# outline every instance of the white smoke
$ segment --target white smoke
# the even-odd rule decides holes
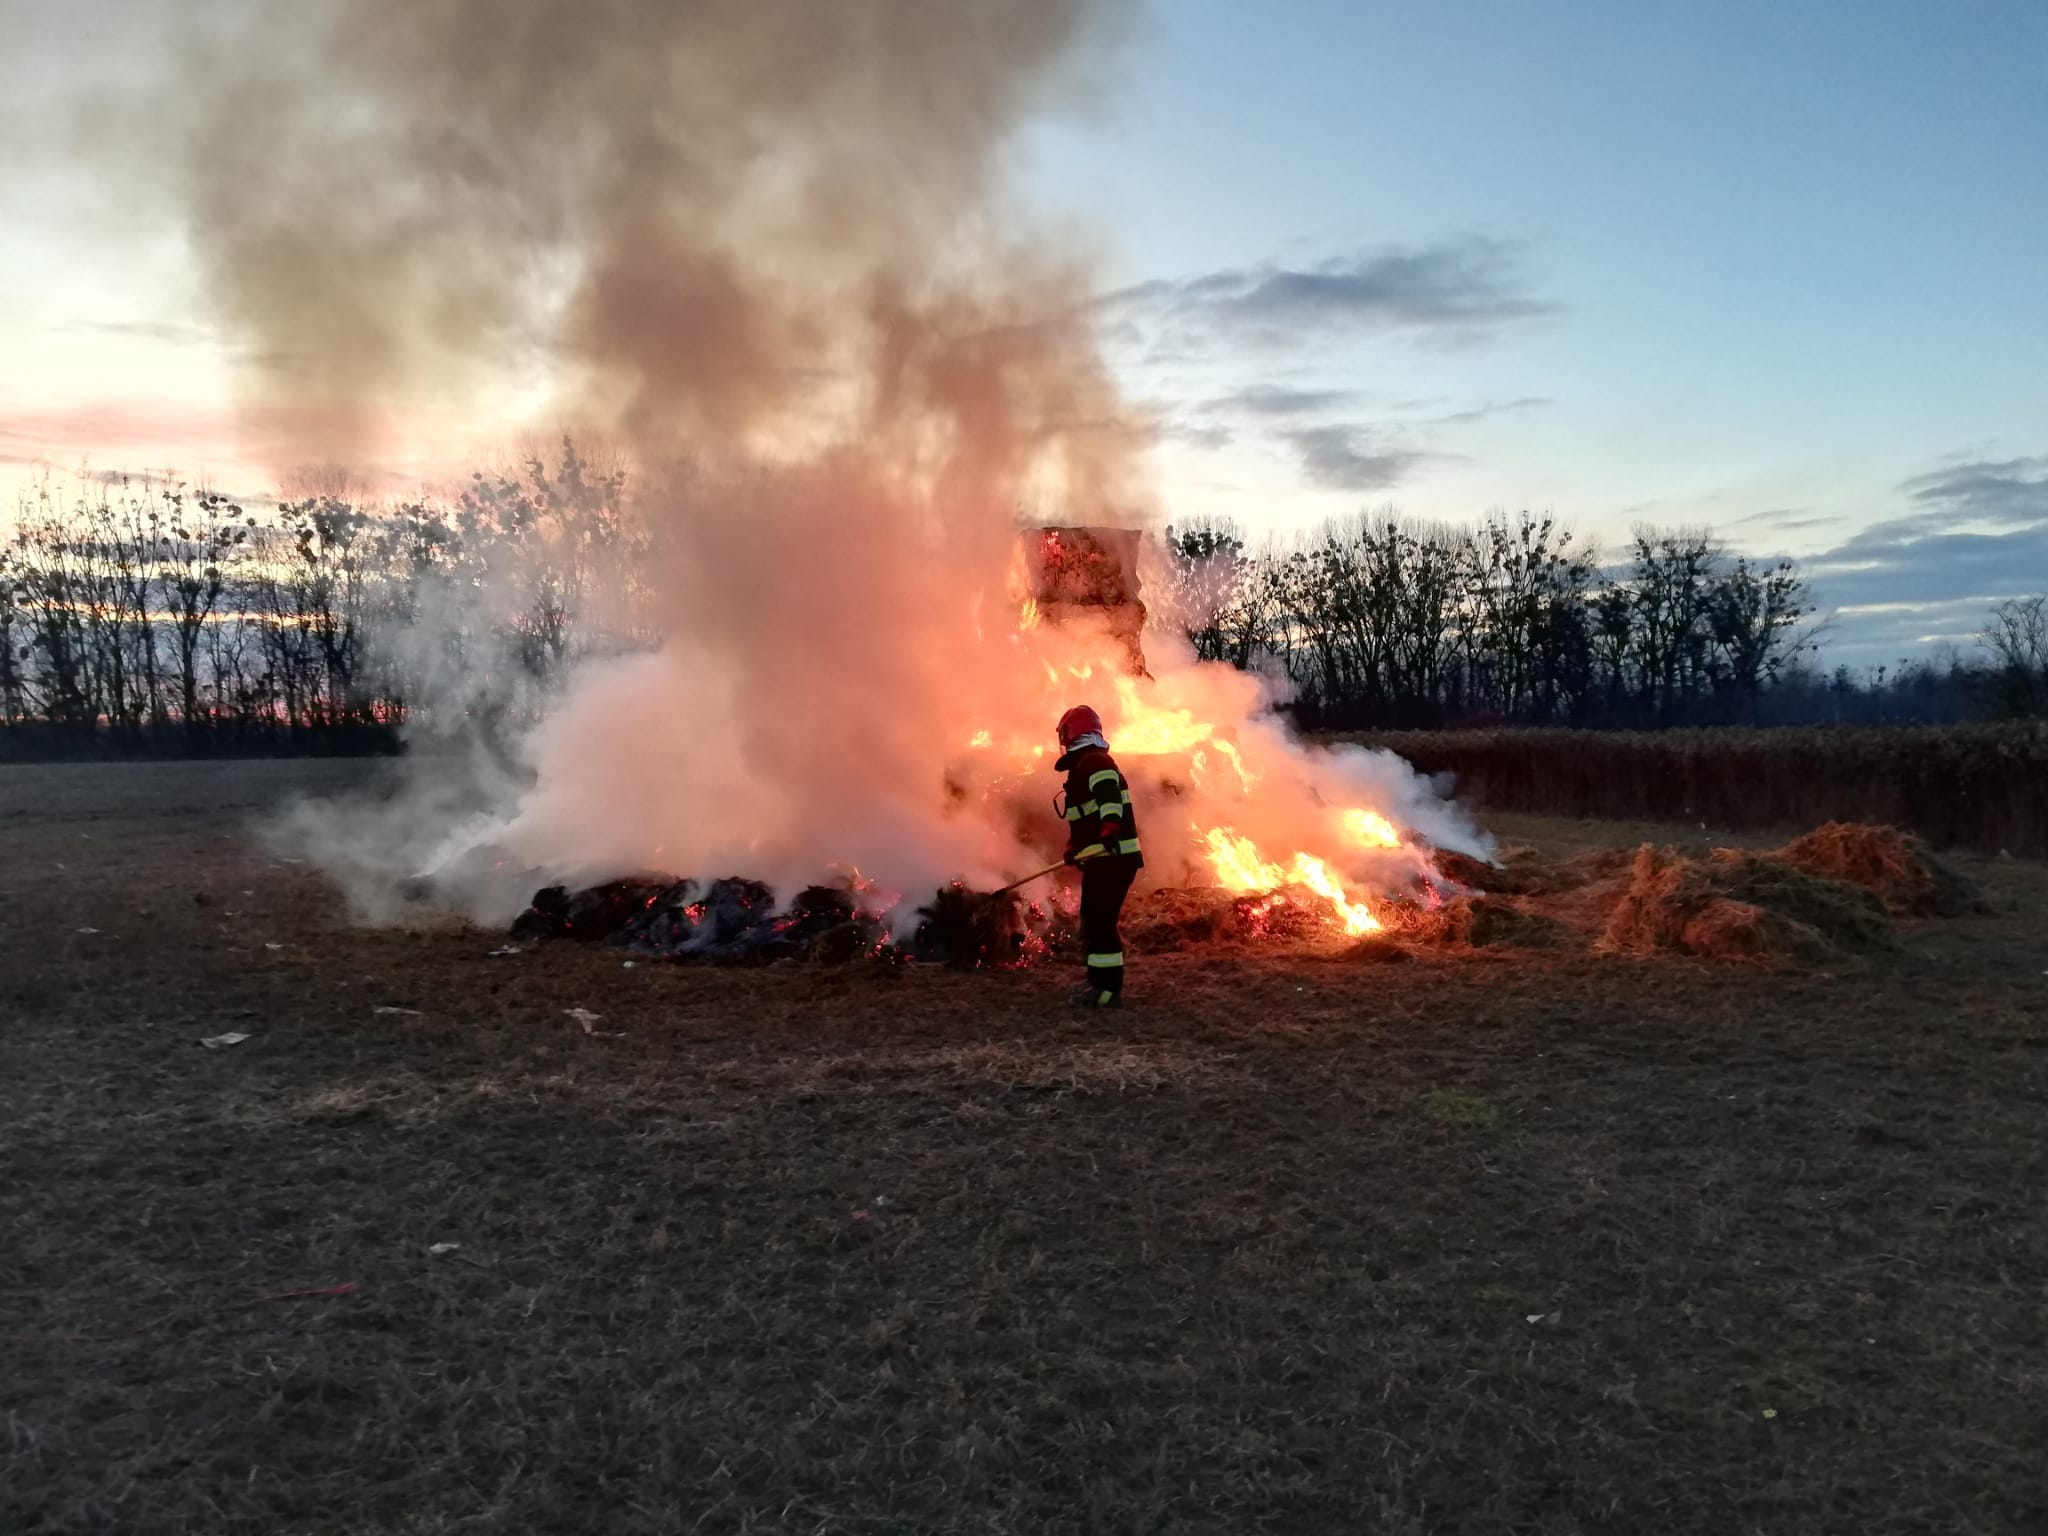
[[[1307,748],[1287,735],[1254,677],[1189,661],[1165,627],[1148,639],[1151,682],[1118,681],[1115,643],[1083,626],[1021,626],[1015,577],[1017,508],[1058,507],[1061,523],[1150,526],[1146,423],[1121,400],[1100,356],[1086,263],[1046,237],[1006,190],[1019,130],[1036,114],[1101,88],[1134,6],[1122,0],[310,0],[288,7],[208,0],[183,9],[160,91],[138,90],[131,132],[100,112],[92,146],[133,197],[175,197],[215,319],[242,347],[248,402],[312,424],[322,458],[374,450],[383,422],[543,362],[557,420],[622,441],[634,469],[636,542],[621,581],[582,592],[587,627],[644,636],[642,649],[581,657],[558,697],[533,698],[500,659],[433,648],[512,602],[520,570],[433,588],[409,635],[438,745],[408,758],[399,788],[374,802],[295,812],[287,833],[333,872],[366,916],[390,917],[423,893],[482,918],[501,918],[535,879],[589,880],[644,870],[759,877],[784,890],[841,871],[910,897],[954,876],[984,884],[1042,862],[1049,826],[1051,722],[1071,703],[1094,703],[1135,780],[1153,879],[1204,879],[1209,833],[1225,827],[1277,863],[1310,853],[1375,891],[1412,889],[1422,858],[1348,836],[1346,813],[1370,811],[1439,846],[1479,850],[1478,835],[1396,759]],[[502,749],[445,725],[533,717]]]

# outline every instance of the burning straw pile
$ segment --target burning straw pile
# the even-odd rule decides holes
[[[1894,916],[1958,915],[1983,908],[1971,884],[1910,837],[1888,828],[1832,823],[1769,853],[1719,849],[1699,858],[1650,844],[1550,862],[1528,850],[1510,850],[1497,865],[1444,855],[1444,882],[1423,900],[1378,905],[1379,931],[1358,938],[1314,889],[1290,886],[1252,894],[1218,887],[1158,888],[1135,895],[1124,914],[1125,945],[1138,955],[1188,951],[1321,953],[1372,963],[1427,952],[1502,948],[1642,956],[1670,953],[1779,967],[1895,951]],[[516,937],[609,942],[645,956],[714,963],[936,961],[966,967],[1027,965],[1071,953],[1075,936],[1071,895],[1029,902],[1009,893],[980,894],[955,881],[904,920],[863,905],[869,894],[851,886],[811,886],[783,907],[760,881],[730,878],[709,882],[650,879],[615,881],[574,893],[557,886],[540,891],[512,929]]]

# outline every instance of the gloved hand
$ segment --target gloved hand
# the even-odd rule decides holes
[[[1063,856],[1063,863],[1069,867],[1079,867],[1081,860],[1075,851],[1069,850]]]

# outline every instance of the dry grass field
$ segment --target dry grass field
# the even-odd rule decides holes
[[[0,1529],[11,1533],[668,1532],[2041,1532],[2048,1520],[2048,866],[1965,859],[1992,911],[1902,924],[1899,952],[1781,973],[1695,960],[1443,948],[1372,966],[1327,955],[1179,952],[1134,968],[1135,1007],[1105,1020],[1062,1012],[1063,973],[681,968],[573,946],[493,959],[494,934],[352,930],[314,873],[266,854],[248,828],[280,795],[377,771],[350,763],[0,768]],[[1672,833],[1637,826],[1521,821],[1502,830],[1561,853]]]

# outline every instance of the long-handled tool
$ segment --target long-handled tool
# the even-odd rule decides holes
[[[991,892],[985,893],[983,900],[1006,894],[1064,867],[1066,861],[1062,860]]]

